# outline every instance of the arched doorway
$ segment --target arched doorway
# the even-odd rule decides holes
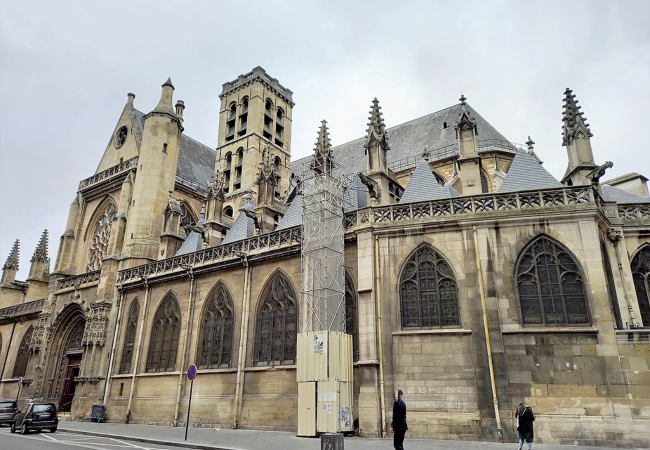
[[[70,412],[76,388],[77,382],[74,380],[79,376],[83,354],[82,342],[85,325],[85,320],[75,324],[72,330],[68,335],[65,342],[62,362],[64,373],[63,383],[59,405],[59,411],[64,412]]]

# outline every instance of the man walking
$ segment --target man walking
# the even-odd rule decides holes
[[[406,420],[406,407],[405,403],[402,399],[403,394],[403,390],[395,390],[394,393],[393,418],[391,424],[391,430],[394,434],[394,446],[395,450],[404,450],[403,444],[405,433],[408,429],[408,426]]]

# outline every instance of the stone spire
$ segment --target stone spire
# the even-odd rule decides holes
[[[595,164],[590,139],[593,135],[590,130],[580,106],[578,106],[578,101],[570,88],[566,88],[564,95],[563,115],[562,120],[563,124],[562,128],[563,144],[566,148],[568,156],[568,168],[566,173],[561,182],[567,185],[581,185],[590,184],[592,180],[587,176],[598,166]]]
[[[172,100],[174,87],[169,77],[166,82],[162,86],[162,91],[160,100],[158,104],[152,112],[167,113],[175,116],[176,115],[173,109],[172,104]]]
[[[461,94],[460,101],[461,111],[458,118],[454,124],[459,151],[459,157],[457,161],[461,186],[461,193],[464,195],[474,195],[482,193],[481,172],[481,160],[478,154],[477,139],[478,131],[476,119],[471,116],[466,102],[467,98]]]
[[[49,276],[49,268],[48,245],[48,230],[44,230],[38,244],[30,261],[31,263],[28,280],[33,280],[46,281]]]
[[[47,253],[48,249],[48,230],[46,229],[43,233],[31,259],[30,262],[34,263],[35,262],[41,262],[46,263],[48,259]]]
[[[377,142],[387,150],[389,150],[388,141],[385,124],[379,103],[376,96],[372,102],[368,126],[366,141],[364,147],[367,148],[372,145],[373,141]]]
[[[3,270],[10,270],[19,271],[19,250],[20,244],[18,238],[14,244],[10,253],[3,267]]]
[[[322,120],[314,150],[314,155],[313,170],[320,172],[330,170],[333,162],[333,154],[326,120]]]

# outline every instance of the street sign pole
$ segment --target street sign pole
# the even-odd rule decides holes
[[[189,424],[191,404],[193,385],[193,381],[197,374],[197,367],[193,364],[188,367],[187,373],[187,378],[191,381],[189,397],[187,414],[186,423],[185,437],[185,441],[187,441],[187,437]]]

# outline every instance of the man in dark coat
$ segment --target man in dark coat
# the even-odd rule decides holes
[[[535,419],[532,409],[522,400],[517,409],[515,415],[517,422],[517,429],[519,433],[519,450],[522,450],[524,439],[527,443],[528,450],[531,449],[534,433],[533,423]]]
[[[409,429],[406,420],[406,407],[405,403],[402,399],[403,394],[403,390],[395,390],[394,393],[393,418],[391,424],[391,430],[394,434],[394,446],[395,450],[404,450],[403,444],[405,433]]]

